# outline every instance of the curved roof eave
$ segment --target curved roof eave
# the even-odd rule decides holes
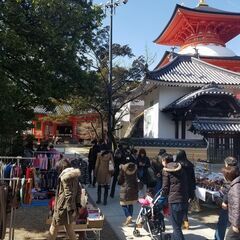
[[[163,34],[170,24],[175,16],[177,11],[179,7],[181,7],[178,3],[175,7],[175,8],[171,17],[166,26],[160,34],[160,35],[152,42],[157,43],[157,41]]]
[[[169,26],[172,21],[176,15],[176,12],[180,9],[194,12],[201,13],[209,13],[214,14],[227,15],[236,16],[240,16],[240,13],[234,12],[229,12],[213,8],[209,7],[205,7],[201,10],[201,7],[193,8],[191,8],[179,5],[178,3],[175,8],[171,17],[166,26],[160,34],[160,35],[152,42],[157,43],[158,40],[164,33]],[[206,8],[210,9],[208,10],[206,10]]]

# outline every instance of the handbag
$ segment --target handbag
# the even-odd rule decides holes
[[[109,163],[109,172],[114,172],[114,166],[112,160],[110,160]]]

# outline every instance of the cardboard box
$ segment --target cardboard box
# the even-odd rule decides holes
[[[104,220],[104,216],[101,216],[101,219],[97,219],[91,220],[93,219],[88,219],[88,220],[87,224],[88,228],[103,228]]]
[[[88,219],[87,217],[88,228],[103,228],[104,221],[104,217],[101,212],[99,208],[95,209],[89,209],[88,212]]]

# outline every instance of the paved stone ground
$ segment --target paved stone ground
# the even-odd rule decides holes
[[[46,221],[48,213],[48,207],[29,207],[27,208],[19,208],[16,213],[15,226],[15,235],[14,240],[42,240],[46,239],[47,233],[48,233],[49,225],[46,224]],[[106,221],[105,221],[102,233],[101,234],[101,239],[108,240],[117,240],[118,238],[115,233],[109,225],[110,224]],[[7,233],[4,240],[8,240],[8,233]],[[57,238],[60,239],[68,239],[66,238]]]

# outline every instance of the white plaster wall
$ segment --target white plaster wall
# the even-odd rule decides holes
[[[180,50],[179,53],[180,54],[188,54],[192,55],[196,54],[196,50],[194,49],[197,49],[200,56],[204,56],[221,57],[232,57],[237,55],[230,49],[226,47],[220,45],[212,44],[204,45],[206,44],[198,44],[195,46],[189,46]]]
[[[192,92],[193,91],[198,88],[182,87],[169,87],[161,86],[159,89],[159,96],[160,110],[161,110],[174,101],[188,93]]]
[[[145,110],[144,111],[144,137],[149,138],[158,138],[159,120],[159,104],[157,103],[151,107]]]
[[[172,118],[171,114],[167,114],[160,111],[159,114],[159,138],[164,138],[175,139],[175,124],[173,120],[172,122]]]
[[[147,95],[146,95],[144,99],[144,137],[147,138],[158,138],[159,120],[159,101],[158,103],[159,97],[159,91],[160,90],[156,89]],[[151,103],[153,103],[152,107],[151,104]]]
[[[117,111],[115,118],[116,120],[120,118],[120,122],[130,122],[130,103],[128,103],[122,107],[118,113]]]
[[[162,110],[163,109],[171,103],[181,97],[190,92],[194,91],[194,88],[180,87],[169,87],[161,86],[159,89],[159,110],[160,108],[159,117],[159,134],[158,134],[160,138],[175,138],[175,124],[173,120],[172,119],[172,115],[170,114],[163,113]],[[179,137],[181,136],[179,133]],[[178,128],[181,129],[181,127]]]

